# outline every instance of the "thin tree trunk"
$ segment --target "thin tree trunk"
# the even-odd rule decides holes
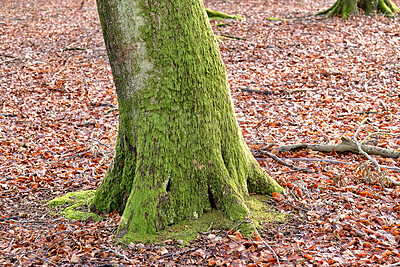
[[[195,219],[213,208],[221,209],[234,219],[242,218],[248,211],[245,203],[249,191],[264,194],[281,191],[281,187],[261,169],[246,145],[236,120],[228,88],[225,67],[221,59],[218,47],[201,0],[98,0],[98,10],[118,96],[119,116],[119,129],[114,160],[96,193],[93,203],[96,209],[107,212],[118,210],[123,214],[117,236],[129,238],[129,233],[153,233],[169,225],[187,218]]]

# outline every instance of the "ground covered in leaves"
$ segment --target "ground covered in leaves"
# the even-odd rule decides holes
[[[400,188],[388,186],[384,176],[399,180],[399,160],[374,156],[379,164],[386,167],[384,175],[377,175],[375,166],[363,156],[352,154],[323,153],[304,149],[290,152],[279,152],[275,147],[296,143],[337,144],[342,136],[352,137],[357,132],[359,140],[371,136],[366,141],[375,146],[396,150],[400,149],[399,121],[400,117],[400,24],[398,18],[390,19],[382,16],[324,19],[312,16],[318,11],[331,5],[334,1],[206,0],[205,5],[210,8],[244,17],[242,21],[212,21],[215,34],[222,36],[220,44],[223,59],[226,64],[238,119],[246,140],[263,167],[285,187],[285,194],[273,196],[268,203],[277,210],[290,215],[287,222],[264,224],[253,239],[243,238],[239,232],[228,232],[218,229],[204,229],[192,243],[184,244],[179,238],[165,240],[158,244],[130,244],[124,248],[114,245],[112,239],[120,217],[115,212],[102,222],[84,221],[70,221],[51,214],[44,202],[70,191],[94,189],[99,185],[112,155],[117,126],[117,104],[94,1],[48,1],[4,0],[0,13],[0,121],[0,265],[63,266],[82,265],[93,266],[126,265],[291,266],[378,266],[400,263]],[[267,155],[275,155],[290,165],[284,166]],[[306,169],[297,172],[291,166]],[[367,117],[370,121],[359,127]]]

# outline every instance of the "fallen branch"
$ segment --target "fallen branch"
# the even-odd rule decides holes
[[[400,266],[400,262],[398,262],[396,263],[382,266],[385,267],[389,267]]]
[[[316,91],[316,89],[303,89],[305,88],[297,89],[291,89],[274,91],[260,90],[245,88],[241,88],[241,91],[252,93],[258,93],[266,95],[272,95],[270,94],[276,95],[284,93],[289,94],[301,92],[314,91]]]
[[[17,117],[17,115],[15,114],[1,113],[0,112],[0,116],[11,117]]]
[[[329,159],[310,158],[282,158],[285,160],[299,161],[314,162],[320,162],[336,164],[350,164],[352,163],[341,161]]]
[[[308,158],[281,158],[284,160],[300,161],[313,162],[321,162],[335,164],[343,164],[348,165],[353,163],[341,161],[329,159]],[[391,170],[395,172],[400,172],[400,168],[399,167],[383,165],[380,165],[381,167],[386,169]],[[256,158],[256,159],[262,161],[266,159],[260,158]]]
[[[275,252],[272,248],[272,247],[267,244],[261,237],[261,236],[258,231],[253,222],[250,218],[250,214],[252,214],[249,212],[245,219],[232,228],[227,232],[227,235],[233,231],[234,229],[238,228],[241,224],[246,223],[250,223],[254,229],[256,233],[257,236],[268,249],[272,252],[275,257],[277,261],[278,266],[282,266],[280,264],[279,258]]]
[[[347,113],[342,113],[337,115],[337,117],[343,117],[356,114],[362,115],[367,114],[377,114],[380,112],[374,111],[363,111],[365,112],[361,112]]]
[[[194,248],[191,248],[183,251],[173,252],[175,253],[166,254],[159,257],[161,258],[171,257],[184,254],[197,249],[195,246]]]
[[[50,264],[54,266],[58,266],[58,265],[49,260],[45,258],[40,257],[36,255],[35,256],[35,257],[41,260],[46,263]]]
[[[280,158],[275,155],[271,153],[266,151],[262,151],[262,153],[275,160],[282,165],[286,166],[292,169],[297,171],[301,171],[311,173],[317,173],[314,171],[312,171],[308,169],[297,167],[292,164],[286,162]],[[256,158],[256,159],[261,161],[266,159],[260,158]]]
[[[11,57],[13,58],[6,59],[0,62],[0,64],[3,64],[4,63],[13,61],[21,59],[22,58],[16,57]]]
[[[97,107],[106,107],[117,108],[117,106],[113,105],[113,104],[101,102],[90,102],[90,105]]]
[[[21,216],[12,216],[10,217],[6,217],[0,218],[0,221],[15,220],[19,219],[20,218],[24,218]]]
[[[246,38],[239,37],[225,34],[223,34],[219,33],[221,34],[216,35],[218,34],[215,35],[218,36],[230,39],[242,40],[246,40]]]
[[[88,150],[78,153],[71,155],[67,157],[65,157],[59,160],[66,161],[73,159],[77,157],[82,157],[86,155],[86,154],[90,152],[90,149],[89,148]]]
[[[292,150],[301,149],[303,148],[321,152],[330,152],[334,151],[340,153],[349,152],[357,154],[362,154],[359,150],[356,142],[348,137],[343,136],[341,139],[341,143],[336,145],[329,145],[307,144],[296,144],[277,147],[276,149],[281,152],[288,152]],[[379,147],[367,145],[360,144],[361,150],[365,152],[370,155],[377,155],[381,156],[385,158],[392,158],[397,159],[400,155],[400,151],[391,150]]]
[[[67,51],[72,51],[79,50],[83,51],[87,49],[83,47],[67,47],[62,50]]]
[[[119,252],[118,251],[106,246],[102,245],[99,246],[109,251],[114,253],[120,257],[123,258],[129,262],[129,263],[134,264],[134,262],[128,257],[124,254]]]
[[[400,182],[394,180],[390,177],[387,175],[385,175],[381,168],[380,164],[366,152],[363,148],[362,142],[358,142],[357,140],[357,136],[361,128],[364,123],[368,122],[368,117],[361,122],[352,139],[353,141],[356,145],[359,153],[363,155],[369,159],[375,166],[377,169],[378,175],[382,178],[386,179],[388,181],[394,186],[400,186]]]
[[[262,242],[273,254],[277,261],[278,266],[282,266],[280,264],[279,258],[278,256],[272,248],[272,247],[267,244],[261,237],[261,236],[250,217],[249,218],[250,212],[249,214],[246,218],[248,223],[250,223],[254,229],[257,235],[257,236]]]
[[[271,199],[277,202],[279,203],[277,204],[285,204],[291,206],[296,209],[306,212],[311,211],[309,210],[299,206],[297,206],[289,201],[285,200],[278,201],[274,199],[274,198],[270,196],[266,196],[266,197]]]
[[[282,92],[284,90],[277,91],[279,92],[270,91],[262,90],[258,90],[246,88],[241,88],[241,91],[252,93],[258,93],[266,95],[277,94]]]

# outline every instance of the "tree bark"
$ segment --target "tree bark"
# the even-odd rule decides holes
[[[358,14],[361,9],[365,15],[369,15],[373,12],[382,13],[390,17],[392,17],[400,11],[400,9],[390,0],[338,0],[328,9],[317,13],[317,15],[327,14],[327,17],[331,17],[335,15],[341,15],[345,20],[352,14]]]
[[[166,226],[188,218],[196,219],[212,208],[222,209],[233,219],[240,219],[249,212],[245,202],[249,192],[269,194],[282,188],[261,169],[246,145],[234,115],[234,111],[228,88],[225,68],[219,53],[219,48],[209,24],[206,12],[201,0],[97,0],[99,14],[118,97],[119,117],[119,127],[114,159],[95,196],[92,205],[98,210],[107,212],[118,210],[123,214],[116,237],[128,237],[130,233],[154,233]]]

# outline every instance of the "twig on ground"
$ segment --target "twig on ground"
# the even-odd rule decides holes
[[[101,245],[99,246],[105,249],[115,253],[116,254],[120,257],[123,258],[129,262],[129,263],[134,264],[134,262],[132,260],[122,253],[118,252],[118,251],[103,245]]]
[[[267,244],[261,237],[261,236],[250,217],[251,212],[249,212],[243,221],[242,221],[238,224],[232,228],[227,232],[227,235],[233,231],[234,229],[238,228],[241,224],[246,223],[250,223],[254,229],[257,235],[257,236],[268,249],[272,252],[276,259],[279,267],[280,265],[280,263],[279,258],[275,252],[272,248],[272,247]]]
[[[301,207],[299,206],[294,205],[296,204],[290,203],[290,202],[286,200],[283,200],[278,203],[280,204],[286,204],[291,206],[296,209],[298,209],[305,212],[307,212],[310,210]],[[273,197],[267,196],[265,197],[267,197],[276,201]]]
[[[12,216],[10,217],[6,217],[0,218],[0,222],[1,221],[16,220],[20,218],[22,218],[22,216]]]
[[[284,160],[300,161],[315,162],[320,162],[336,164],[341,164],[348,165],[353,163],[348,162],[335,160],[331,159],[327,159],[311,158],[281,158]],[[400,168],[394,166],[380,165],[383,168],[394,171],[395,172],[400,172]],[[263,160],[261,157],[260,159],[256,158],[259,160]]]
[[[382,266],[385,267],[389,267],[400,266],[400,262],[398,262],[396,263]]]
[[[90,102],[90,105],[98,107],[102,107],[100,106],[105,107],[116,108],[118,107],[113,104],[100,102],[95,103],[97,102]]]
[[[233,231],[233,230],[237,228],[242,224],[246,222],[247,222],[247,217],[250,213],[246,216],[246,219],[245,219],[230,229],[226,234],[227,235]]]
[[[343,117],[356,114],[362,114],[360,115],[367,114],[377,114],[380,112],[374,111],[365,111],[363,112],[346,113],[342,113],[337,115],[337,117]]]
[[[77,157],[80,157],[85,155],[85,154],[90,152],[90,149],[87,150],[83,152],[77,153],[67,157],[65,157],[61,160],[64,161],[65,161],[73,159]]]
[[[311,173],[318,173],[314,171],[312,171],[308,169],[297,167],[292,164],[286,162],[280,158],[275,155],[271,153],[266,151],[262,151],[262,153],[275,160],[279,163],[292,169],[297,171],[301,171]],[[257,158],[255,159],[261,160],[263,160],[259,158]]]
[[[336,164],[343,164],[347,165],[352,163],[341,161],[331,159],[327,159],[311,158],[282,158],[285,160],[299,161],[314,162],[320,162]]]
[[[0,64],[1,64],[12,61],[22,59],[18,57],[11,57],[13,58],[6,59],[0,62]]]
[[[15,114],[1,113],[0,112],[0,116],[11,117],[17,117],[17,115]]]
[[[262,242],[273,254],[277,261],[278,265],[279,267],[280,265],[279,257],[278,256],[272,248],[271,246],[270,246],[262,239],[260,234],[255,226],[253,222],[250,218],[250,212],[246,217],[248,223],[250,223],[254,229],[257,235],[257,236]]]
[[[54,266],[58,266],[58,265],[49,260],[45,258],[42,258],[36,255],[35,256],[35,257],[43,261],[44,262],[45,262]]]
[[[173,252],[175,253],[166,254],[159,257],[161,258],[172,257],[177,255],[181,255],[191,251],[193,251],[197,249],[195,246],[194,248],[191,248],[183,251]]]
[[[112,108],[108,110],[105,114],[106,115],[115,111],[118,111],[118,108]]]
[[[246,38],[239,37],[225,34],[220,34],[222,33],[218,34],[218,36],[224,37],[230,39],[242,40],[246,40]]]
[[[252,93],[258,93],[266,95],[270,95],[273,94],[275,95],[284,93],[289,94],[301,92],[314,91],[316,91],[316,89],[303,89],[305,88],[299,89],[292,89],[273,91],[261,90],[245,88],[241,88],[241,91]]]
[[[108,149],[110,147],[109,144],[106,144],[94,138],[90,138],[95,141],[99,144],[103,146],[106,146]]]
[[[308,143],[302,144],[297,144],[281,146],[276,148],[279,152],[287,152],[293,150],[299,149],[303,149],[303,148],[321,152],[326,152],[328,153],[334,151],[339,153],[348,152],[355,153],[359,154],[360,153],[358,149],[357,144],[352,140],[346,136],[342,136],[340,144],[334,145],[329,145],[307,144]],[[399,158],[400,155],[400,151],[397,151],[369,145],[360,144],[362,150],[369,154],[375,155],[379,155],[386,158]]]

